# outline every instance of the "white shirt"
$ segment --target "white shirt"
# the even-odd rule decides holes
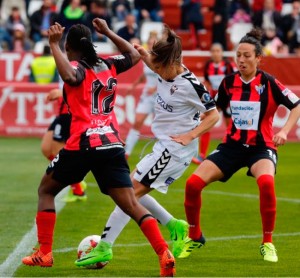
[[[160,78],[158,79],[157,88],[157,94],[155,106],[155,117],[152,124],[152,131],[156,138],[163,141],[162,143],[167,147],[169,151],[177,151],[183,147],[185,147],[171,140],[169,136],[172,135],[176,135],[186,133],[193,129],[199,125],[199,112],[203,113],[216,108],[215,104],[205,86],[199,82],[195,75],[188,70],[186,70],[171,81],[167,81]]]

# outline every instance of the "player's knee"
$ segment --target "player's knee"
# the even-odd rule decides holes
[[[275,189],[274,180],[274,176],[270,175],[261,175],[257,180],[257,182],[259,189],[262,195],[263,194],[267,195],[271,195],[273,196]]]
[[[186,183],[186,194],[191,195],[195,194],[199,194],[206,185],[206,184],[202,179],[202,178],[194,174],[188,178],[188,179]]]

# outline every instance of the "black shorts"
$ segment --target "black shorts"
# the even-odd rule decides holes
[[[53,131],[53,140],[60,142],[66,142],[70,136],[70,129],[71,119],[71,115],[67,114],[62,114],[58,116],[57,116],[51,124],[48,129],[49,131]]]
[[[274,165],[276,172],[277,160],[277,152],[273,149],[265,147],[250,146],[225,144],[223,143],[218,145],[217,149],[212,152],[207,158],[207,159],[211,161],[218,166],[219,169],[223,172],[224,176],[220,181],[224,182],[228,180],[232,175],[240,169],[244,167],[248,167],[247,175],[252,176],[250,169],[253,164],[262,159],[268,159],[272,161]]]
[[[52,161],[49,165],[46,171],[47,175],[53,172],[52,178],[65,185],[81,182],[88,172],[92,172],[97,182],[102,193],[108,194],[108,188],[116,188],[131,187],[133,186],[130,178],[130,171],[125,155],[124,149],[115,147],[115,148],[97,150],[81,151],[71,151],[63,148],[59,153]]]

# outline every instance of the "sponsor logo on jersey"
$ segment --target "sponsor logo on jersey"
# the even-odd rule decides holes
[[[265,88],[265,85],[259,84],[260,85],[255,85],[255,89],[260,96],[263,92]]]
[[[211,99],[211,97],[209,93],[203,93],[201,100],[205,103],[209,102]]]
[[[165,110],[169,112],[173,112],[173,106],[168,104],[164,101],[160,95],[158,95],[156,99],[157,103]]]
[[[173,95],[174,94],[177,89],[178,91],[178,87],[176,85],[172,85],[171,89],[170,90],[171,95]]]
[[[174,178],[170,177],[168,177],[165,182],[166,185],[168,186],[172,184],[175,180]]]
[[[105,127],[101,127],[91,128],[87,129],[86,134],[88,136],[92,136],[90,135],[97,134],[102,135],[108,133],[112,133],[114,132],[111,127],[107,126],[103,126]]]

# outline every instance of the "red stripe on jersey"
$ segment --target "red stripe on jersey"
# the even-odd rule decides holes
[[[65,149],[74,150],[106,147],[109,145],[123,144],[118,136],[118,127],[113,109],[115,104],[117,80],[116,79],[117,72],[121,72],[131,64],[131,58],[120,56],[115,59],[111,58],[108,63],[103,63],[97,68],[89,68],[84,62],[80,63],[74,62],[72,64],[77,72],[78,83],[75,87],[64,83],[64,96],[69,108],[72,119],[70,131],[70,137],[66,143]]]

